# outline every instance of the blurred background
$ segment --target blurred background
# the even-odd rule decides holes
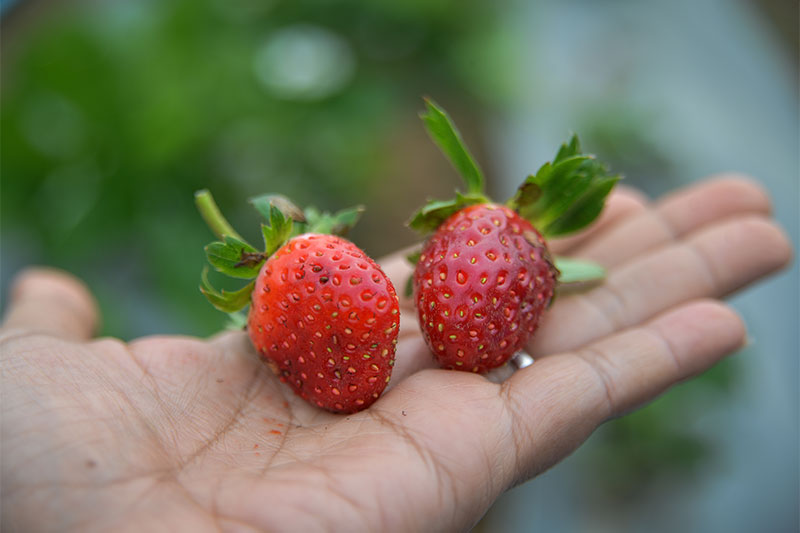
[[[426,197],[447,197],[459,181],[424,132],[417,117],[423,94],[432,96],[451,112],[490,178],[493,196],[506,198],[522,178],[550,157],[570,130],[580,133],[585,147],[625,174],[627,183],[655,196],[713,173],[734,170],[756,176],[775,197],[775,214],[797,246],[799,205],[798,2],[780,0],[723,0],[658,2],[569,0],[557,2],[442,0],[167,0],[105,1],[1,0],[2,92],[0,103],[0,286],[3,296],[17,270],[33,263],[61,266],[88,281],[104,312],[103,333],[127,338],[154,333],[212,334],[226,319],[207,305],[196,287],[210,234],[194,210],[193,191],[208,187],[240,233],[257,240],[259,219],[244,199],[266,192],[283,192],[299,202],[333,210],[360,203],[370,208],[350,237],[375,258],[416,240],[402,224]],[[799,465],[798,268],[790,270],[732,299],[747,322],[752,342],[743,352],[635,414],[606,424],[575,454],[549,472],[503,496],[474,530],[481,532],[798,531]]]

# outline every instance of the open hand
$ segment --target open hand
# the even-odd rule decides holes
[[[2,331],[2,530],[269,531],[351,530],[356,531],[460,530],[472,526],[503,491],[540,473],[569,454],[601,423],[647,402],[671,386],[701,372],[743,344],[746,329],[733,311],[717,300],[782,267],[790,258],[790,247],[782,232],[769,219],[769,201],[761,189],[750,181],[730,178],[702,182],[651,205],[629,189],[615,192],[599,222],[580,235],[552,243],[554,253],[592,259],[609,267],[606,283],[585,293],[558,296],[529,348],[536,362],[498,384],[478,375],[435,369],[409,302],[404,302],[396,365],[389,390],[371,408],[353,415],[333,415],[308,405],[277,380],[259,360],[245,333],[225,333],[207,340],[170,336],[147,337],[126,343],[110,338],[91,339],[97,320],[93,300],[81,283],[62,273],[33,269],[18,277]],[[410,269],[399,254],[382,263],[396,286],[402,287]]]

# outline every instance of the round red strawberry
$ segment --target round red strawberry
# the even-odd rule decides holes
[[[424,246],[414,275],[415,301],[425,339],[444,368],[483,372],[500,365],[521,348],[536,328],[542,313],[551,301],[558,273],[554,267],[543,239],[530,223],[508,208],[492,204],[479,204],[462,209],[446,220]]]
[[[492,203],[483,192],[484,178],[448,115],[428,100],[427,111],[422,117],[430,135],[450,159],[467,184],[467,192],[449,201],[432,201],[416,213],[409,225],[423,233],[434,232],[418,254],[410,258],[415,264],[412,284],[419,321],[424,338],[441,365],[446,368],[483,373],[503,364],[516,352],[523,349],[536,330],[542,314],[550,304],[558,284],[602,278],[603,268],[590,263],[550,257],[545,238],[566,234],[585,227],[599,215],[605,198],[619,178],[608,174],[607,168],[592,157],[581,153],[577,137],[562,145],[554,160],[543,165],[535,175],[529,176],[505,206]]]
[[[361,212],[359,207],[332,215],[311,209],[301,211],[283,197],[267,196],[254,199],[253,203],[270,223],[262,226],[265,248],[262,253],[245,242],[224,219],[207,191],[196,194],[198,206],[209,225],[222,240],[206,246],[207,259],[217,271],[235,277],[254,280],[236,292],[217,291],[210,285],[204,272],[200,289],[213,305],[224,312],[235,313],[250,303],[246,327],[253,345],[272,370],[300,396],[315,405],[334,412],[349,413],[366,408],[380,396],[391,377],[399,326],[399,304],[393,285],[377,264],[349,240],[329,233],[342,233],[354,224]]]
[[[377,399],[388,383],[392,370],[398,333],[399,307],[394,287],[378,265],[351,242],[333,235],[305,234],[292,239],[265,262],[256,281],[248,323],[248,331],[253,344],[274,370],[298,395],[323,408],[338,412],[353,412],[367,407]]]

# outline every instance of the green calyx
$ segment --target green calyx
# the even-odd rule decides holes
[[[201,277],[200,290],[214,307],[224,312],[233,314],[247,306],[259,272],[264,262],[291,238],[304,233],[319,233],[343,235],[355,225],[363,211],[361,206],[343,210],[333,214],[319,211],[312,207],[302,210],[282,195],[265,195],[253,198],[249,201],[267,222],[261,224],[263,240],[263,251],[251,245],[225,220],[208,189],[195,192],[195,203],[202,217],[219,240],[211,243],[205,247],[207,261],[218,272],[234,278],[253,280],[236,291],[216,290],[208,280],[208,267],[204,268]]]
[[[608,171],[608,167],[591,155],[582,153],[577,135],[572,135],[569,141],[563,144],[552,161],[544,164],[537,172],[526,179],[506,205],[531,223],[546,238],[561,236],[578,231],[593,222],[602,210],[607,196],[621,177]],[[484,191],[484,176],[465,144],[453,121],[446,112],[429,99],[425,99],[426,109],[421,116],[427,132],[463,178],[467,192],[457,192],[454,200],[431,200],[413,215],[407,225],[423,234],[435,231],[448,217],[467,206],[490,202]],[[565,260],[559,281],[563,283],[582,282],[604,276],[603,268],[592,263]]]
[[[442,201],[431,201],[416,212],[408,224],[411,228],[424,234],[435,231],[447,218],[464,208],[476,204],[487,203],[488,199],[483,194],[463,194],[457,191],[455,199]]]
[[[596,160],[594,156],[582,153],[577,135],[572,135],[570,141],[562,145],[553,161],[545,163],[534,175],[530,175],[518,189],[515,195],[508,201],[507,205],[533,224],[546,237],[562,236],[580,230],[595,220],[603,208],[605,199],[621,176],[610,174],[606,165]]]

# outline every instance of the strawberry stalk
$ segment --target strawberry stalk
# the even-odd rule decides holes
[[[233,228],[224,217],[211,194],[206,188],[195,193],[195,202],[196,206],[207,225],[218,238],[223,240],[227,234],[243,242],[244,240]]]

